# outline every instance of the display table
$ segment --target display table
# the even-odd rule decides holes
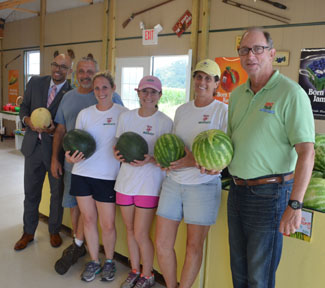
[[[22,124],[20,120],[19,113],[19,112],[1,111],[0,112],[0,127],[1,141],[3,141],[3,136],[5,133],[3,125],[3,119],[14,121],[15,121],[16,125],[16,129],[14,130],[21,130],[22,126]]]
[[[312,231],[312,238],[310,243],[294,238],[284,237],[284,241],[282,257],[276,276],[276,288],[282,288],[290,287],[301,288],[320,288],[324,287],[325,277],[324,269],[325,265],[325,247],[324,243],[325,235],[325,213],[314,212],[314,218]],[[216,224],[211,226],[204,248],[204,258],[200,272],[192,288],[213,288],[217,287],[226,288],[233,288],[231,276],[228,238],[227,215],[227,206],[228,190],[222,190],[221,204],[218,217]],[[124,256],[129,257],[127,244],[126,229],[121,216],[120,209],[116,208],[116,220],[117,240],[115,248],[116,252]],[[185,256],[186,238],[186,226],[182,221],[179,227],[175,248],[178,261],[178,281],[180,278],[181,268],[183,264]],[[42,199],[39,211],[44,215],[49,216],[49,204],[50,196],[48,180],[46,179],[45,184],[43,188]],[[71,228],[69,210],[65,209],[63,224]],[[154,269],[160,272],[156,257],[154,263]],[[151,230],[152,239],[154,239],[155,225],[155,220]]]

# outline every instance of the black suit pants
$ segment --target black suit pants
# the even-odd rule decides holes
[[[34,234],[38,224],[39,216],[39,205],[41,200],[43,184],[45,179],[46,173],[47,171],[50,187],[50,191],[51,195],[50,202],[49,227],[49,231],[51,234],[60,232],[63,214],[62,200],[63,194],[63,177],[57,179],[52,176],[50,169],[50,164],[51,156],[48,149],[42,149],[42,144],[39,140],[31,156],[25,156],[24,181],[25,198],[24,203],[24,214],[23,218],[24,224],[24,232],[30,234]]]

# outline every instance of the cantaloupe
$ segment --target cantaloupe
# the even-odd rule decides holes
[[[41,107],[34,110],[33,111],[31,115],[31,121],[34,127],[43,129],[45,127],[49,127],[51,123],[51,114],[48,109],[44,108],[46,107]]]

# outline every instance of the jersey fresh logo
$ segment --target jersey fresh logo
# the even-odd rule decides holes
[[[107,122],[102,124],[105,125],[116,125],[116,123],[114,122],[112,122],[112,118],[107,118],[106,121]]]
[[[197,122],[200,124],[208,124],[212,122],[209,120],[210,115],[205,115],[207,114],[203,115],[203,117],[202,121]]]
[[[147,125],[147,129],[146,127],[145,131],[143,131],[143,134],[151,135],[155,135],[154,134],[152,131],[151,133],[152,127],[151,125]]]
[[[273,114],[276,112],[273,110],[272,109],[274,103],[272,102],[266,102],[264,106],[264,108],[260,109],[260,111],[265,112],[272,114]]]

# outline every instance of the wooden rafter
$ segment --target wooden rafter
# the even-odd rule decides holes
[[[37,0],[14,0],[10,1],[0,2],[0,10],[6,9],[10,9],[14,8],[19,5],[22,4],[31,2],[35,2]]]
[[[10,8],[10,9],[19,11],[24,12],[35,14],[40,15],[40,12],[38,11],[28,9],[16,7],[12,7],[14,8]]]

